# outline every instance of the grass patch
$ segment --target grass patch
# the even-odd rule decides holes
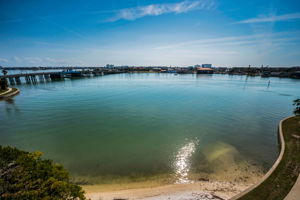
[[[284,121],[282,125],[284,139],[285,141],[285,151],[282,159],[279,165],[267,180],[266,180],[256,188],[240,198],[238,200],[283,200],[287,195],[295,183],[300,172],[300,139],[295,138],[295,134],[296,136],[300,136],[300,126],[299,122],[300,120],[300,116],[295,116]]]

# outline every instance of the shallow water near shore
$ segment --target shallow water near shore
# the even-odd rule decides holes
[[[0,144],[13,146],[30,151],[38,150],[43,152],[44,156],[62,164],[70,171],[74,180],[80,184],[121,183],[138,181],[159,180],[163,183],[190,183],[200,178],[233,181],[253,181],[250,177],[259,177],[272,165],[278,155],[277,128],[279,120],[292,114],[292,100],[300,97],[300,81],[291,79],[268,78],[222,75],[199,75],[189,74],[185,75],[163,74],[116,74],[96,77],[17,86],[22,93],[9,101],[0,101]],[[268,88],[269,79],[271,83]]]

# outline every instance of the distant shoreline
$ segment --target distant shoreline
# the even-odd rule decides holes
[[[178,67],[166,66],[116,66],[112,65],[109,67],[77,67],[72,66],[64,67],[3,67],[3,69],[8,70],[18,70],[23,71],[29,70],[33,71],[58,70],[68,70],[101,71],[121,71],[124,73],[169,73],[188,74],[192,74],[197,73],[197,65],[193,66]],[[212,67],[211,65],[211,69],[214,74],[242,75],[251,76],[259,76],[265,78],[271,77],[286,78],[300,79],[300,66],[286,67],[250,67],[252,66],[244,67]]]

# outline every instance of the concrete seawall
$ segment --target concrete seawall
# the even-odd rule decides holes
[[[284,154],[285,148],[285,144],[282,127],[283,122],[288,119],[293,117],[295,116],[291,116],[291,117],[284,118],[284,119],[280,121],[278,129],[278,135],[280,146],[280,151],[279,155],[277,159],[273,165],[270,169],[259,182],[253,185],[244,191],[231,198],[230,200],[237,200],[248,193],[256,188],[261,184],[267,179],[270,177],[270,176],[278,166],[282,159]]]

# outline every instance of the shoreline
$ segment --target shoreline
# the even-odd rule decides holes
[[[263,178],[253,185],[235,196],[230,200],[236,200],[245,196],[249,193],[254,190],[258,187],[266,180],[267,180],[276,169],[282,160],[285,149],[285,142],[282,130],[282,123],[286,120],[291,118],[293,117],[288,117],[283,119],[279,122],[278,133],[278,140],[280,151],[278,156],[276,160],[272,166],[264,176]]]
[[[190,180],[188,183],[176,183],[176,181],[169,181],[162,179],[151,179],[142,181],[128,182],[104,183],[99,183],[84,185],[80,185],[86,193],[85,195],[88,199],[95,200],[111,200],[115,199],[140,200],[166,200],[164,199],[173,200],[215,200],[228,200],[240,193],[259,181],[264,175],[262,171],[255,171],[253,167],[247,166],[250,168],[240,168],[237,171],[235,167],[219,172],[215,172],[216,174],[212,175],[202,174],[198,174],[197,179]]]
[[[86,198],[93,200],[104,200],[123,199],[134,200],[138,199],[143,200],[155,200],[153,199],[164,200],[166,199],[171,200],[200,200],[213,199],[211,200],[229,199],[237,195],[259,181],[263,177],[265,173],[259,166],[255,166],[247,162],[238,162],[233,159],[234,156],[231,153],[227,152],[213,162],[213,173],[207,173],[203,172],[194,174],[190,173],[188,177],[188,182],[177,183],[176,174],[174,174],[175,178],[171,179],[161,179],[158,177],[152,179],[129,182],[96,183],[90,182],[86,185],[81,184],[81,186],[86,192]],[[167,176],[161,176],[165,178]]]
[[[258,182],[241,193],[232,198],[231,200],[244,199],[242,200],[252,199],[257,196],[260,199],[285,199],[293,200],[297,199],[295,198],[299,193],[300,183],[299,179],[300,175],[299,164],[300,161],[298,156],[299,148],[298,142],[299,136],[299,116],[296,115],[285,118],[280,121],[278,129],[278,134],[281,151],[276,161],[272,167],[259,182]]]
[[[94,200],[100,200],[127,199],[138,200],[136,199],[145,200],[163,199],[176,200],[195,200],[200,198],[204,200],[209,199],[213,199],[218,200],[222,199],[227,200],[249,187],[252,183],[239,182],[221,181],[212,181],[198,181],[193,183],[179,184],[168,184],[159,186],[152,182],[132,183],[125,184],[91,185],[83,185],[82,187],[86,192],[85,196],[89,199]]]
[[[230,199],[242,192],[256,183],[264,176],[265,172],[262,168],[245,161],[237,162],[232,153],[226,151],[226,154],[223,154],[216,159],[213,163],[213,173],[208,173],[204,172],[198,173],[190,173],[187,178],[189,182],[177,182],[178,176],[177,178],[175,173],[173,178],[166,179],[168,176],[163,176],[137,181],[102,183],[96,183],[97,178],[96,176],[94,181],[86,182],[89,184],[81,184],[81,186],[86,192],[86,198],[93,200],[111,200],[116,199],[139,200],[166,200],[164,199],[173,200],[204,200],[208,199],[217,200],[223,199],[224,200]],[[86,179],[82,177],[78,179],[78,181]]]

